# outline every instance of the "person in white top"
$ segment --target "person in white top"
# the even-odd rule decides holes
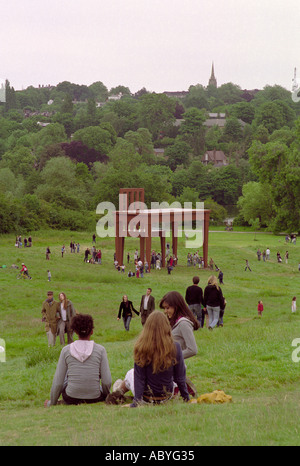
[[[67,299],[66,294],[62,292],[59,294],[60,306],[60,310],[61,318],[58,323],[58,332],[60,339],[60,344],[65,346],[65,333],[67,333],[67,344],[73,343],[73,332],[71,328],[71,320],[76,314],[73,303]]]

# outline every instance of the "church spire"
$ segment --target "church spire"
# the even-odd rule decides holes
[[[211,74],[208,85],[210,85],[216,87],[217,87],[217,82],[214,72],[214,64],[212,61],[212,69]]]

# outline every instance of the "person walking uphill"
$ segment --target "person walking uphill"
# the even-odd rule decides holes
[[[222,291],[217,282],[217,278],[213,275],[208,278],[208,284],[205,289],[204,294],[204,305],[208,313],[209,319],[209,330],[213,329],[217,324],[219,320],[220,310],[224,308],[224,299]]]
[[[42,309],[42,321],[45,322],[45,328],[47,336],[48,342],[48,346],[55,346],[58,325],[58,321],[59,321],[61,317],[60,310],[60,304],[53,299],[53,291],[48,291],[47,295],[47,299],[43,302]]]
[[[202,289],[199,285],[200,280],[198,276],[194,276],[196,277],[193,277],[193,285],[190,286],[186,289],[185,300],[189,307],[189,308],[193,313],[195,317],[199,322],[200,323],[200,327],[202,328],[204,323],[204,313],[201,309],[201,304],[203,304],[203,293]]]
[[[135,312],[139,316],[139,312],[135,310],[135,309],[131,300],[130,302],[127,295],[124,295],[121,303],[120,304],[119,311],[117,319],[120,320],[121,314],[123,319],[124,325],[126,331],[129,331],[130,323],[133,315],[132,312]]]

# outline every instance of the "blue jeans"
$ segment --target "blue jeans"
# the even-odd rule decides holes
[[[209,328],[214,328],[217,324],[219,320],[220,310],[220,306],[214,307],[208,306],[207,304],[206,308],[208,313],[209,319]]]
[[[129,328],[132,316],[128,315],[129,316],[123,317],[124,326],[126,331],[129,331]]]

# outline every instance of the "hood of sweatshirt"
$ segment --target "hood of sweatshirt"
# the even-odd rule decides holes
[[[182,316],[183,317],[179,317],[179,318],[175,323],[172,328],[173,329],[179,325],[180,323],[185,322],[189,324],[193,327],[193,323],[187,318]]]
[[[79,361],[82,362],[86,361],[90,356],[92,353],[94,345],[94,341],[84,340],[76,340],[76,341],[70,344],[70,354]]]

